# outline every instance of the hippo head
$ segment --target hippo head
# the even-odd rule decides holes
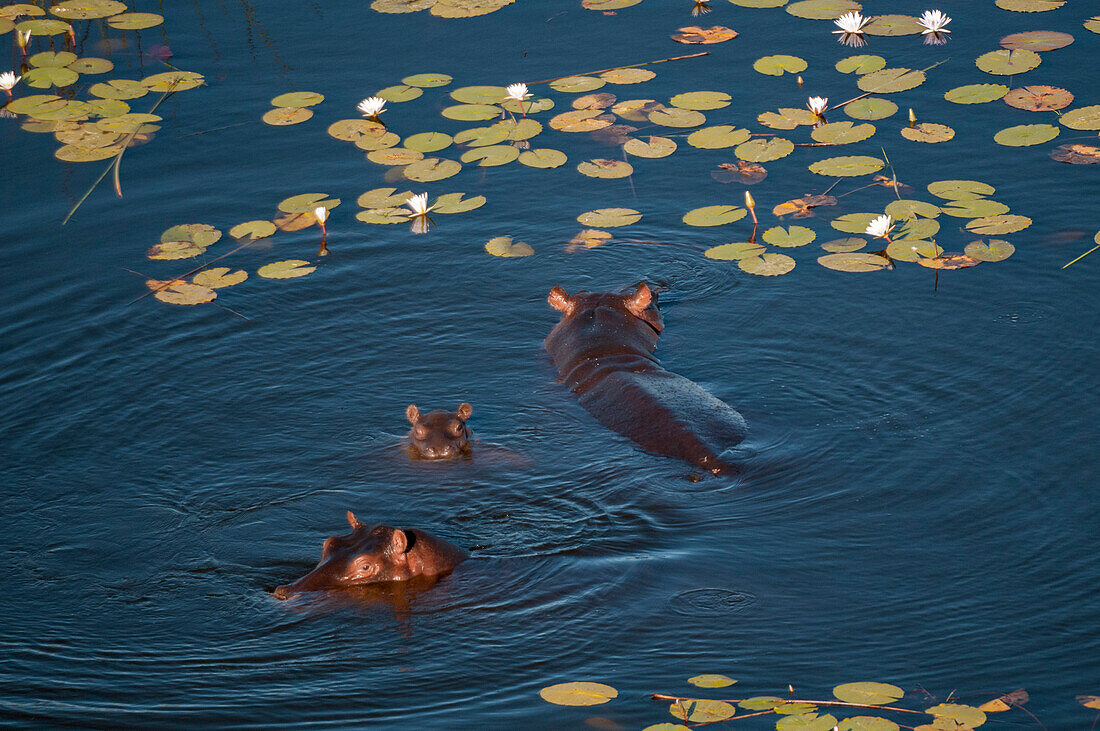
[[[408,435],[409,439],[408,452],[413,459],[456,459],[471,452],[470,438],[472,433],[466,423],[472,413],[472,406],[467,403],[461,403],[456,412],[437,410],[423,415],[415,404],[407,406],[406,415],[412,427]]]
[[[605,320],[609,323],[626,320],[646,322],[657,334],[663,330],[663,320],[657,306],[657,298],[644,281],[640,282],[631,294],[591,293],[582,290],[572,296],[559,286],[553,287],[548,296],[549,304],[562,313],[562,322],[588,320],[592,321]]]
[[[462,552],[444,541],[417,530],[403,530],[384,525],[365,526],[349,509],[347,518],[352,530],[350,534],[327,538],[323,544],[321,560],[311,572],[291,584],[277,587],[273,593],[277,599],[286,599],[303,592],[345,588],[387,582],[402,582],[422,577],[438,577],[451,571],[463,557]]]

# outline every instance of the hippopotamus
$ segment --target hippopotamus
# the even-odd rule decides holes
[[[456,412],[438,410],[422,415],[415,403],[407,406],[406,417],[413,427],[408,434],[409,439],[408,450],[411,457],[415,459],[456,459],[471,452],[471,431],[466,424],[472,413],[472,406],[467,403],[461,403]]]
[[[352,530],[348,535],[328,538],[324,541],[321,560],[313,570],[293,583],[277,587],[273,593],[277,599],[287,599],[303,592],[336,589],[388,582],[405,582],[417,579],[438,579],[450,573],[467,556],[462,550],[443,540],[419,529],[401,529],[383,525],[364,526],[349,509],[346,516]]]
[[[722,458],[722,452],[740,443],[746,437],[747,425],[741,414],[691,380],[664,369],[653,354],[664,325],[654,294],[643,281],[629,294],[579,292],[572,296],[557,285],[549,292],[548,301],[562,316],[543,343],[567,387],[578,395],[580,404],[605,426],[629,438],[650,452],[678,458],[717,474],[734,467]]]

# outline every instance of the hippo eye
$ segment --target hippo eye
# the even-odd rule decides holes
[[[415,439],[423,440],[428,436],[428,432],[427,428],[422,425],[417,425],[413,430]]]
[[[456,438],[463,435],[463,424],[458,421],[453,421],[448,425],[451,436]]]

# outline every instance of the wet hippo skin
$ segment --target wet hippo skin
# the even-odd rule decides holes
[[[467,403],[461,403],[456,412],[437,410],[423,415],[415,404],[411,404],[407,407],[406,416],[412,427],[408,434],[408,453],[414,459],[455,459],[471,453],[472,449],[470,443],[471,431],[466,424],[472,413],[472,406]]]
[[[561,318],[543,343],[567,387],[579,396],[580,404],[607,427],[635,441],[650,452],[678,458],[716,473],[733,468],[720,457],[723,451],[740,443],[748,433],[745,421],[738,412],[694,382],[663,368],[653,354],[664,325],[653,294],[645,283],[638,284],[635,291],[626,295],[583,292],[572,295],[555,286],[548,295],[548,302],[561,313]]]
[[[279,599],[287,599],[303,592],[345,588],[387,582],[403,582],[424,578],[439,578],[451,572],[466,556],[462,550],[443,540],[423,531],[415,529],[400,529],[382,525],[367,526],[360,522],[349,510],[346,516],[352,530],[350,534],[328,538],[324,541],[321,561],[310,573],[290,584],[277,587],[272,594]]]

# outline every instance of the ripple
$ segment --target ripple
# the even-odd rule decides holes
[[[699,588],[678,593],[668,600],[668,607],[674,612],[684,616],[702,618],[727,616],[745,611],[757,599],[754,595],[744,592],[718,588]]]

